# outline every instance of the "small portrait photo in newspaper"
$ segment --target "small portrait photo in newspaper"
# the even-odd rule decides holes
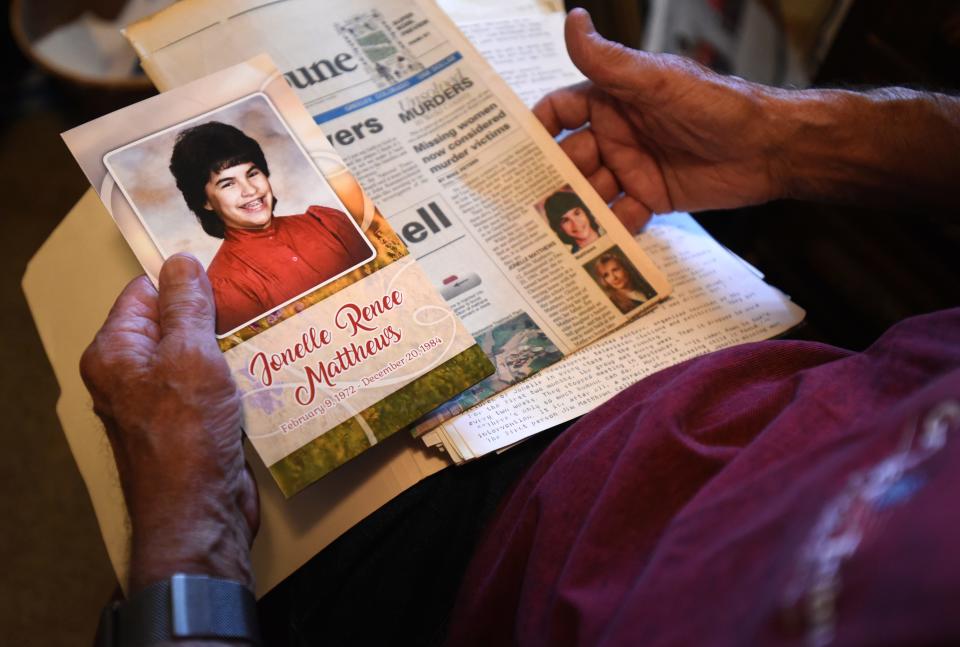
[[[655,296],[656,292],[624,254],[618,246],[614,246],[594,258],[583,266],[621,313],[625,314],[639,307]]]
[[[374,258],[377,253],[265,94],[256,93],[107,153],[103,161],[163,258],[182,252],[194,254],[205,267],[212,286],[217,311],[216,332],[221,338],[300,298]]]
[[[546,220],[552,230],[569,249],[571,253],[578,254],[596,243],[606,233],[582,199],[575,193],[569,185],[564,185],[536,204],[535,208]]]

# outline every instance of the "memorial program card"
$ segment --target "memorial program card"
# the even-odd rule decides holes
[[[64,138],[147,273],[155,283],[163,260],[182,251],[195,255],[207,270],[217,308],[216,335],[242,395],[245,432],[287,497],[492,373],[494,366],[434,288],[394,231],[374,206],[268,57],[261,56],[96,120],[64,134]]]

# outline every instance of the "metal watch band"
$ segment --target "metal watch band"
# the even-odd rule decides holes
[[[248,588],[237,582],[204,576],[177,574],[168,579],[154,584],[132,596],[126,603],[117,603],[103,611],[97,638],[97,647],[146,647],[160,643],[191,639],[228,641],[243,645],[261,645],[255,598]]]

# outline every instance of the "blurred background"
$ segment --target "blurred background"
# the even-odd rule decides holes
[[[136,13],[154,11],[163,0],[73,2],[3,1],[3,64],[0,133],[0,188],[4,233],[0,238],[0,362],[0,420],[4,421],[0,454],[4,531],[0,537],[0,631],[6,645],[89,645],[102,607],[116,587],[90,504],[54,412],[59,392],[19,285],[28,260],[88,187],[58,133],[152,94],[150,83],[138,73],[134,56],[111,38],[117,24],[126,24]],[[787,87],[811,85],[859,88],[894,84],[956,92],[960,81],[960,6],[954,1],[860,0],[700,0],[600,1],[576,3],[590,10],[601,33],[631,46],[684,54],[720,71]],[[889,325],[907,316],[960,304],[960,219],[957,214],[919,210],[879,211],[779,201],[750,209],[696,214],[714,236],[765,273],[768,281],[792,296],[809,314],[801,335],[857,349],[865,347]]]

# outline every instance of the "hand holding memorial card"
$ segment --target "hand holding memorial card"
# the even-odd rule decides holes
[[[494,368],[357,183],[268,57],[259,57],[66,132],[64,138],[151,279],[155,281],[163,260],[177,252],[192,252],[205,267],[217,302],[217,338],[242,394],[245,432],[284,492],[288,496],[490,374]]]

